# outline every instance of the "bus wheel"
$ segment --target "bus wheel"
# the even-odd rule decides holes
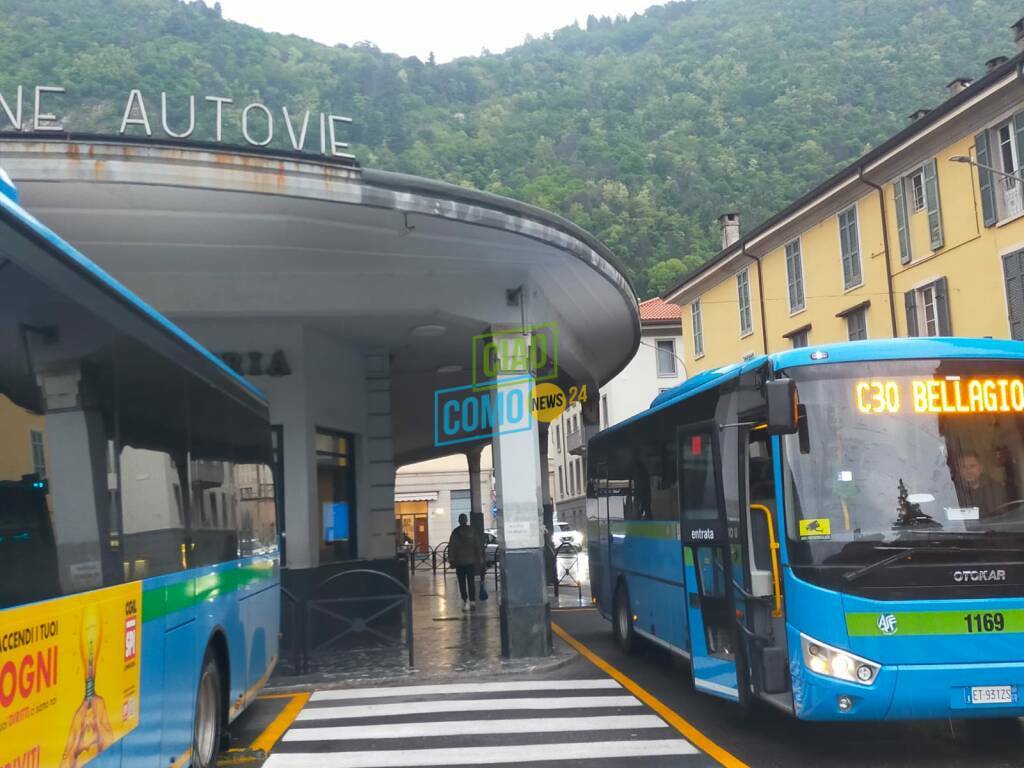
[[[630,607],[628,590],[625,584],[621,584],[616,588],[615,599],[615,606],[613,626],[614,635],[618,644],[625,652],[630,653],[636,648],[637,641],[633,626],[633,618]]]
[[[212,768],[216,760],[222,733],[222,684],[220,672],[212,651],[208,649],[205,655],[198,687],[195,706],[192,764],[193,768]]]

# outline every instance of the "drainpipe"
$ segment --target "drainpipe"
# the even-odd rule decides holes
[[[888,297],[890,310],[892,337],[898,338],[897,322],[893,283],[893,275],[891,262],[887,216],[885,206],[884,195],[882,187],[869,180],[864,175],[862,166],[858,168],[859,180],[876,190],[878,197],[883,235],[883,247],[886,273]]]
[[[759,295],[759,304],[762,334],[763,353],[768,355],[768,342],[763,281],[761,265],[761,258],[751,253],[747,253],[745,243],[741,245],[741,254],[756,261]]]

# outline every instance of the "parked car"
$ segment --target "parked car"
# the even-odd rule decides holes
[[[495,529],[487,529],[484,533],[485,556],[484,561],[485,567],[490,567],[496,564],[498,557],[498,540]]]
[[[583,547],[583,535],[579,532],[571,528],[569,522],[559,521],[554,521],[554,530],[551,536],[552,545],[556,550],[564,544],[570,544],[576,552],[580,552]]]

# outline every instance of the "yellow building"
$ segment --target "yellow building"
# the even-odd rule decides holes
[[[1024,338],[1024,55],[1008,60],[1003,56],[986,63],[987,73],[975,82],[960,78],[949,84],[950,96],[936,109],[915,113],[909,126],[746,235],[740,237],[737,214],[722,216],[723,251],[662,295],[682,307],[685,361],[690,374],[765,352],[851,339],[946,335]],[[1024,34],[1024,19],[1014,26],[1019,48]]]

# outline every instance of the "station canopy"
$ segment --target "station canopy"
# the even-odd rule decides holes
[[[498,196],[417,177],[366,169],[353,162],[165,141],[133,141],[121,138],[13,134],[0,138],[0,163],[17,183],[25,207],[162,312],[176,320],[292,319],[365,348],[390,352],[395,463],[400,465],[453,451],[434,448],[433,391],[472,383],[472,338],[493,328],[556,321],[561,379],[596,386],[604,383],[624,367],[640,343],[637,299],[619,264],[601,243],[571,223],[547,211]]]

